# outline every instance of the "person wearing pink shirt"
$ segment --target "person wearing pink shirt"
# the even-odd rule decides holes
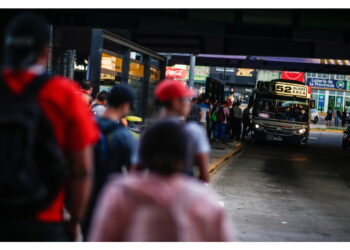
[[[140,162],[150,171],[146,172],[135,172],[112,179],[101,194],[94,217],[88,241],[202,241],[232,241],[231,228],[223,208],[219,203],[217,196],[207,185],[186,175],[182,174],[189,149],[186,145],[187,131],[183,125],[171,119],[165,119],[151,126],[143,135],[140,142]]]

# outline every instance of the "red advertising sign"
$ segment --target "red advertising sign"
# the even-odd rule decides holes
[[[298,72],[286,71],[282,71],[282,79],[290,80],[301,81],[299,82],[304,82],[305,78],[305,73],[303,72]]]
[[[186,68],[180,68],[170,67],[166,67],[166,78],[171,79],[186,79]]]

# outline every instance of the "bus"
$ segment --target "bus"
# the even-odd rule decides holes
[[[277,79],[279,80],[265,81],[259,81],[254,92],[252,113],[252,117],[254,136],[254,140],[258,143],[269,141],[280,141],[300,145],[306,145],[308,141],[310,126],[311,110],[315,108],[315,101],[311,99],[311,88],[302,82]]]

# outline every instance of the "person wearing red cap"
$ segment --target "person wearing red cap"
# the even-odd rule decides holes
[[[176,119],[185,122],[190,111],[191,105],[191,99],[195,94],[195,92],[187,87],[184,82],[175,80],[165,79],[158,84],[154,92],[157,101],[162,107],[159,118],[162,119]],[[185,124],[188,134],[188,143],[192,144],[191,150],[188,154],[188,159],[185,173],[191,176],[194,176],[194,166],[197,166],[199,170],[199,179],[205,182],[209,182],[208,165],[208,156],[210,148],[206,132],[198,123],[193,122],[189,122]]]

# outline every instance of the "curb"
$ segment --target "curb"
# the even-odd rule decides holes
[[[310,131],[314,131],[327,132],[344,133],[343,132],[345,131],[343,130],[338,129],[340,130],[336,129],[338,130],[327,129],[310,129]]]
[[[240,143],[237,146],[237,148],[233,149],[231,152],[224,156],[220,158],[211,164],[210,163],[209,170],[209,174],[212,174],[217,171],[219,167],[230,158],[235,155],[239,152],[240,152],[244,144]]]

